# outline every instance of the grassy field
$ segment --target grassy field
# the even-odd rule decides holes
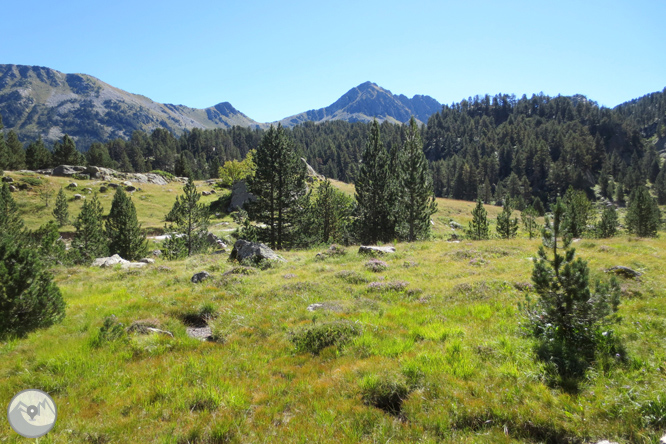
[[[159,261],[147,268],[126,270],[58,267],[53,272],[68,304],[66,318],[61,324],[0,344],[0,397],[6,404],[17,391],[35,387],[51,393],[59,409],[56,427],[39,442],[121,442],[195,443],[316,442],[345,443],[368,442],[449,442],[453,443],[586,442],[608,439],[622,443],[655,443],[666,430],[666,304],[663,239],[635,239],[625,235],[605,240],[583,239],[575,243],[577,254],[589,262],[592,279],[607,277],[603,270],[614,265],[626,265],[644,273],[640,281],[623,280],[622,321],[618,328],[627,350],[626,355],[593,366],[575,391],[552,386],[542,363],[534,360],[534,342],[522,332],[519,303],[525,300],[538,240],[503,240],[447,242],[450,218],[466,226],[474,203],[438,199],[434,241],[396,244],[397,253],[382,258],[388,268],[374,273],[367,266],[369,259],[350,246],[345,254],[318,260],[315,254],[327,247],[282,253],[287,263],[263,271],[238,268],[221,255],[202,255],[175,262]],[[144,227],[161,226],[159,216],[180,191],[181,185],[169,184],[163,193],[149,186],[134,195]],[[110,315],[125,327],[142,320],[174,335],[132,333],[115,338],[101,328]],[[202,342],[186,335],[186,320],[206,318],[217,342]],[[33,205],[32,227],[49,218],[37,211],[38,199],[15,194],[25,209]],[[24,442],[4,421],[0,421],[0,442]],[[191,275],[205,269],[214,276],[200,284],[191,284]],[[338,340],[331,345],[313,340],[318,332]],[[501,208],[486,207],[493,218]],[[314,312],[307,309],[314,303],[322,304]]]

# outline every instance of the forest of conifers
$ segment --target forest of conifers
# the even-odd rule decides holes
[[[476,97],[451,105],[432,115],[422,130],[425,154],[430,163],[436,196],[470,200],[479,198],[488,203],[512,198],[517,208],[533,202],[535,196],[545,203],[551,202],[571,185],[586,192],[593,198],[592,187],[597,184],[599,195],[621,202],[638,184],[652,183],[662,205],[666,196],[666,168],[662,167],[659,154],[666,136],[666,89],[611,108],[602,107],[583,96],[551,97],[541,94],[519,98],[508,95]],[[85,154],[87,164],[137,172],[163,170],[179,176],[191,175],[196,179],[216,178],[218,167],[228,160],[243,158],[249,150],[258,146],[265,131],[240,127],[227,129],[203,130],[195,129],[178,137],[163,128],[148,134],[136,130],[130,140],[115,139],[106,143],[93,143]],[[353,183],[357,177],[361,155],[368,139],[370,124],[359,122],[333,121],[319,124],[307,123],[285,130],[298,150],[317,171],[327,177]],[[9,132],[0,155],[0,166],[6,169],[45,168],[64,160],[46,156],[34,156],[38,140],[28,145],[26,159],[12,158],[12,145],[18,151],[18,139]],[[381,124],[381,133],[385,147],[390,150],[404,141],[406,126],[386,123]]]

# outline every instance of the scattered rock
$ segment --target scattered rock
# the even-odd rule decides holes
[[[210,245],[218,248],[223,250],[227,248],[227,244],[225,242],[215,235],[213,233],[209,232],[207,236],[207,240]]]
[[[19,183],[18,186],[19,190],[25,191],[29,191],[32,190],[32,187],[25,183]]]
[[[119,184],[111,182],[112,183],[108,183],[107,186],[111,188],[115,188],[114,189],[119,187]]]
[[[15,180],[11,177],[7,176],[3,176],[2,178],[2,182],[7,183],[11,183]]]
[[[236,260],[240,262],[247,260],[257,263],[263,260],[286,262],[286,260],[278,255],[263,243],[258,243],[250,242],[240,239],[235,243],[229,258],[231,260]]]
[[[452,220],[449,223],[450,228],[455,229],[462,229],[464,228],[463,225]]]
[[[131,187],[133,186],[132,182],[128,181],[123,181],[121,184],[126,187]]]
[[[395,253],[396,251],[395,247],[387,246],[382,247],[376,246],[360,246],[358,253],[361,254],[375,254],[382,255],[384,254]]]
[[[624,277],[629,278],[633,278],[637,279],[643,274],[628,267],[622,266],[614,266],[607,269],[606,272],[611,272]]]
[[[14,185],[10,185],[9,187],[9,191],[12,192],[17,192],[18,190]]]
[[[162,255],[162,251],[158,249],[156,249],[152,251],[152,255],[156,257],[158,257]]]
[[[211,191],[210,189],[210,194],[216,194],[216,190],[212,189]]]
[[[61,165],[56,167],[52,171],[52,176],[63,177],[69,177],[75,174],[85,174],[87,167],[81,166]]]
[[[151,258],[143,258],[138,262],[149,264],[153,264],[155,263],[155,259]]]
[[[130,185],[131,186],[126,186],[125,189],[127,192],[133,192],[139,190],[135,187]]]
[[[204,271],[197,273],[192,276],[191,281],[193,283],[199,283],[207,279],[211,276],[208,272]]]
[[[662,444],[666,444],[666,433],[665,435],[661,437],[659,443]]]
[[[325,303],[314,303],[310,305],[307,307],[307,311],[313,312],[319,310],[326,310],[336,312],[338,312],[342,311],[342,307],[336,304],[328,302],[323,302]]]
[[[99,191],[103,193],[104,193],[109,189],[105,186],[101,186]]]
[[[126,264],[130,264],[130,262],[122,258],[117,254],[114,254],[113,256],[101,258],[98,258],[93,261],[92,266],[100,267],[104,268],[113,266],[117,264],[125,265]]]
[[[209,196],[211,193],[208,191],[203,191],[202,194],[204,196]]]
[[[239,181],[233,184],[231,194],[231,202],[229,206],[227,211],[229,212],[241,209],[246,202],[251,201],[256,201],[256,197],[248,191],[247,186],[245,181]]]
[[[72,182],[68,184],[67,188],[73,189],[78,187],[78,184],[76,182]]]
[[[80,200],[85,199],[83,198],[85,197],[80,194],[76,194],[73,196],[75,200]]]
[[[213,339],[212,332],[210,327],[201,327],[199,328],[191,327],[186,329],[187,335],[193,338],[198,339],[202,341],[212,341]]]
[[[88,194],[92,193],[92,188],[84,188],[84,192],[85,190]]]

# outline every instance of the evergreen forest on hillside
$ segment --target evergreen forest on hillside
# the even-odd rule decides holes
[[[551,97],[542,94],[518,98],[509,95],[479,96],[444,107],[421,128],[424,151],[429,163],[436,196],[493,203],[510,199],[515,207],[522,209],[538,200],[545,205],[551,204],[570,187],[587,192],[589,199],[606,198],[621,205],[634,189],[649,182],[662,203],[666,202],[666,173],[662,173],[660,157],[666,135],[666,91],[653,93],[611,109],[602,107],[583,96]],[[229,129],[201,130],[195,129],[177,137],[166,129],[157,129],[151,133],[135,131],[129,140],[117,139],[102,143],[92,143],[82,159],[72,149],[74,140],[66,136],[49,150],[40,139],[24,146],[11,130],[0,144],[0,167],[9,170],[46,168],[61,164],[74,163],[107,167],[129,172],[163,171],[196,179],[217,178],[220,165],[229,160],[240,160],[259,145],[266,131],[235,126]],[[318,124],[307,122],[285,131],[300,155],[322,175],[353,184],[358,178],[363,150],[370,133],[371,123],[332,121]],[[407,139],[407,126],[383,122],[381,126],[382,145],[389,154]]]

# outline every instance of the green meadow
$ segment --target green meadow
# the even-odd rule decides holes
[[[280,253],[287,261],[268,269],[247,269],[227,261],[227,255],[199,255],[180,261],[158,260],[141,269],[57,267],[52,271],[68,305],[64,322],[0,344],[0,396],[7,404],[16,392],[35,387],[51,394],[59,410],[55,427],[39,443],[110,443],[141,442],[174,443],[359,443],[439,442],[462,443],[587,443],[607,439],[621,443],[656,443],[666,430],[666,242],[664,238],[640,239],[623,234],[613,239],[583,239],[574,243],[577,254],[589,263],[591,280],[609,279],[604,270],[615,265],[625,265],[643,273],[640,280],[622,278],[621,322],[616,328],[627,352],[597,361],[575,387],[558,387],[534,353],[535,342],[525,333],[520,305],[530,293],[531,261],[541,243],[519,231],[519,239],[450,242],[450,219],[466,226],[475,203],[438,199],[433,241],[395,244],[396,253],[377,258],[387,264],[381,271],[372,271],[357,246],[323,259],[315,257],[329,246]],[[137,184],[143,189],[132,195],[144,228],[157,232],[183,184],[171,183],[164,186]],[[14,193],[29,227],[35,228],[51,217],[35,190]],[[193,319],[206,323],[213,333],[213,342],[188,337],[187,330]],[[0,420],[0,442],[26,442]],[[189,282],[193,274],[205,270],[213,276],[199,285]],[[172,334],[137,332],[131,325],[149,325]],[[231,223],[213,228],[233,229],[230,216],[223,214],[212,223]],[[107,213],[113,191],[99,195]],[[492,230],[499,207],[487,206]],[[71,180],[35,176],[65,187]],[[81,201],[71,201],[69,214],[76,215]],[[100,187],[91,181],[77,181],[80,187]],[[206,202],[216,201],[224,191],[202,199]]]

